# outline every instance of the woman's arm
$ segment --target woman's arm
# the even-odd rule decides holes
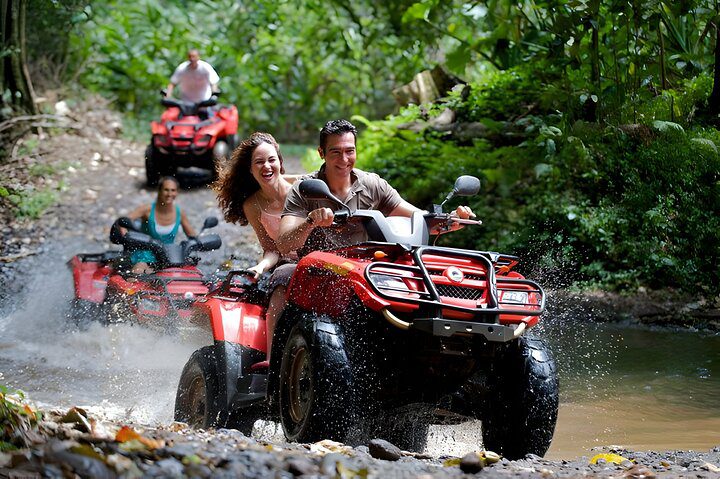
[[[185,233],[188,238],[197,236],[197,233],[190,223],[184,211],[182,209],[180,213],[181,215],[181,225]]]
[[[139,206],[125,216],[132,220],[141,219],[148,222],[151,209],[151,205],[147,204]],[[123,236],[127,233],[127,229],[120,227],[120,231]]]
[[[275,266],[281,257],[274,240],[269,235],[260,221],[260,210],[252,197],[244,202],[243,207],[245,215],[253,229],[263,250],[263,255],[261,261],[256,265],[248,269],[255,271],[256,277]]]

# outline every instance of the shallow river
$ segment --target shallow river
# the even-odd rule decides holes
[[[592,455],[592,447],[615,444],[637,449],[688,449],[705,450],[720,443],[720,337],[692,333],[660,332],[583,322],[574,324],[559,319],[543,327],[542,335],[549,340],[560,368],[561,384],[561,404],[558,425],[548,457],[556,459]],[[33,261],[34,276],[25,294],[0,314],[0,383],[23,389],[35,403],[60,407],[85,406],[93,413],[120,420],[154,424],[171,422],[176,385],[182,367],[192,351],[202,343],[196,338],[178,339],[159,335],[143,328],[124,326],[106,328],[95,325],[84,332],[69,329],[64,316],[71,294],[71,276],[64,263],[75,251],[60,246],[53,258],[41,256]],[[428,452],[461,454],[472,447],[474,427],[431,430]]]

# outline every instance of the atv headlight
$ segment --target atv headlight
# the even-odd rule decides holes
[[[386,289],[395,291],[406,292],[410,292],[409,288],[402,279],[396,276],[381,274],[373,274],[372,279],[376,285],[380,289]]]
[[[205,134],[201,136],[195,141],[195,144],[196,148],[207,148],[212,138],[212,136],[208,134]]]
[[[162,306],[161,302],[151,298],[146,297],[142,297],[138,299],[138,309],[142,312],[158,313],[162,311]]]
[[[507,291],[503,291],[500,297],[500,302],[503,303],[524,304],[528,304],[529,300],[528,292],[524,291]]]
[[[170,144],[170,140],[168,136],[164,135],[155,135],[154,140],[155,145],[158,146],[167,146]]]

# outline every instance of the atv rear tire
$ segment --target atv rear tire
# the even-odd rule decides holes
[[[157,152],[154,146],[151,144],[146,148],[145,155],[145,163],[147,186],[150,187],[154,187],[158,185],[158,182],[161,176],[160,170],[158,164]]]
[[[540,339],[522,337],[517,340],[503,346],[502,351],[495,357],[490,369],[488,380],[489,391],[483,407],[474,413],[482,422],[482,432],[484,448],[501,454],[511,460],[524,458],[529,452],[542,457],[549,448],[553,435],[557,419],[559,398],[559,384],[556,366],[548,348]]]
[[[351,364],[345,349],[344,336],[340,326],[328,319],[320,318],[305,318],[293,327],[286,343],[281,361],[280,374],[279,402],[281,423],[288,440],[299,442],[313,442],[324,439],[329,439],[346,442],[359,424],[360,419],[356,411],[356,403],[353,385]]]

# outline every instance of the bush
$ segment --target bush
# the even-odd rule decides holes
[[[358,143],[359,167],[375,171],[385,178],[409,201],[423,208],[443,200],[454,179],[464,173],[480,177],[484,187],[478,198],[457,200],[452,203],[468,202],[484,223],[481,228],[469,228],[445,239],[460,247],[501,251],[525,257],[525,263],[538,265],[549,284],[592,284],[620,290],[641,286],[682,288],[693,293],[720,293],[720,276],[716,267],[720,259],[720,155],[720,131],[693,127],[684,120],[692,117],[690,111],[706,97],[707,83],[703,78],[688,82],[687,90],[669,93],[685,127],[655,113],[647,124],[607,126],[578,121],[569,126],[566,118],[556,114],[529,115],[514,123],[512,127],[524,126],[525,141],[513,147],[479,139],[471,144],[456,144],[444,133],[427,130],[419,132],[397,128],[409,122],[423,123],[450,105],[457,110],[459,119],[475,121],[492,116],[497,120],[520,111],[527,100],[523,88],[531,88],[518,74],[499,75],[495,84],[483,89],[473,86],[469,95],[454,94],[451,98],[425,109],[411,107],[381,122],[369,122]],[[642,104],[640,110],[651,112],[656,98]],[[519,98],[513,105],[508,100],[515,95]]]

